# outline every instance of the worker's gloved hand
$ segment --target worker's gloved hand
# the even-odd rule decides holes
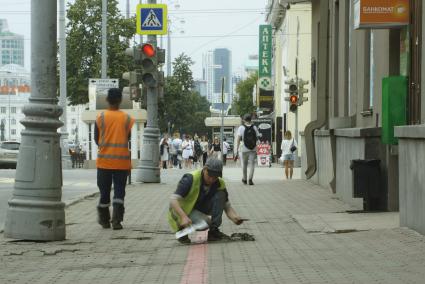
[[[186,216],[183,218],[182,219],[180,226],[183,227],[187,227],[191,225],[192,224],[192,220],[187,216]]]

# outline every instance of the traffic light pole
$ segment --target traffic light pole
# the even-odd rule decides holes
[[[143,142],[141,156],[141,160],[137,168],[136,182],[155,183],[160,183],[159,152],[159,142],[160,132],[158,126],[158,103],[159,89],[157,85],[154,87],[147,87],[147,124],[143,134]],[[147,42],[155,46],[157,43],[156,35],[147,35]],[[156,4],[156,0],[149,0],[147,4]]]
[[[65,239],[65,221],[64,204],[61,200],[62,175],[61,162],[60,135],[56,130],[63,125],[59,118],[62,113],[62,108],[58,105],[56,81],[57,69],[57,1],[49,1],[33,0],[31,6],[31,62],[32,70],[31,74],[32,92],[28,102],[23,109],[25,117],[21,122],[26,128],[21,133],[21,142],[17,165],[13,195],[9,202],[4,231],[6,237],[18,239],[52,241]]]

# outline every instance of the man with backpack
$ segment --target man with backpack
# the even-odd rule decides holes
[[[260,136],[258,129],[251,121],[251,115],[246,113],[243,117],[243,123],[238,129],[237,133],[236,146],[235,148],[237,157],[239,154],[239,146],[242,139],[243,143],[241,149],[242,166],[243,174],[242,182],[245,184],[254,185],[253,181],[252,181],[254,173],[255,166],[256,150],[257,142]],[[247,176],[248,162],[250,168],[248,180],[247,181]]]

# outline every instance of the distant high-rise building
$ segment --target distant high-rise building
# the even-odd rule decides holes
[[[201,96],[206,97],[207,97],[207,81],[205,80],[194,80],[194,88]]]
[[[258,72],[258,55],[250,55],[249,54],[248,59],[245,63],[245,65],[244,69],[246,73],[246,76],[250,76],[252,74],[256,72]]]
[[[10,32],[8,28],[7,20],[3,19],[0,19],[0,66],[11,64],[16,64],[24,67],[24,36],[20,35]]]
[[[242,81],[242,76],[239,74],[234,74],[232,77],[232,92],[233,96],[232,97],[232,101],[235,96],[237,96],[236,89],[237,85]],[[230,103],[232,103],[231,101]]]
[[[213,61],[213,55],[212,51],[209,51],[205,54],[203,54],[202,64],[203,68],[203,77],[202,79],[206,81],[207,87],[207,100],[212,103],[213,93],[213,85],[214,81],[213,78],[214,74],[213,72],[214,68]]]
[[[225,96],[225,103],[231,103],[233,94],[232,83],[232,67],[231,50],[224,48],[218,48],[208,52],[203,55],[203,80],[205,80],[207,84],[207,98],[209,102],[214,103],[221,103],[221,81],[224,76],[225,80],[224,90]]]
[[[231,50],[224,48],[218,48],[213,51],[214,75],[214,96],[215,102],[221,102],[221,98],[222,86],[221,87],[223,77],[225,78],[224,91],[226,95],[225,103],[230,103],[232,94],[232,65]]]

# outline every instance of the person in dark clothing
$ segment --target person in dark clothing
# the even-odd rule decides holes
[[[240,218],[229,202],[228,194],[224,180],[221,178],[222,174],[223,164],[221,160],[209,158],[206,163],[203,169],[197,170],[182,177],[175,192],[171,198],[168,216],[168,220],[171,227],[174,232],[191,225],[193,223],[197,223],[203,220],[209,224],[208,241],[214,241],[228,239],[230,237],[221,232],[219,228],[222,222],[222,215],[224,211],[229,219],[237,225],[242,224],[244,220]],[[190,243],[189,236],[183,236],[177,240],[182,243]]]
[[[100,113],[97,118],[95,123],[94,136],[95,141],[98,146],[98,153],[96,162],[97,170],[97,183],[100,193],[100,199],[97,207],[99,224],[104,228],[111,228],[111,223],[114,230],[122,229],[122,223],[124,215],[124,203],[125,189],[127,177],[131,168],[131,158],[128,144],[130,139],[131,129],[135,120],[129,115],[119,110],[122,99],[122,93],[120,89],[116,88],[108,89],[107,101],[109,105],[108,110]],[[112,184],[114,184],[113,212],[111,220],[109,208],[110,203],[110,195]]]
[[[219,159],[221,160],[222,159],[221,148],[220,142],[218,137],[215,137],[212,144],[211,143],[210,153],[209,151],[211,159],[212,158]]]

